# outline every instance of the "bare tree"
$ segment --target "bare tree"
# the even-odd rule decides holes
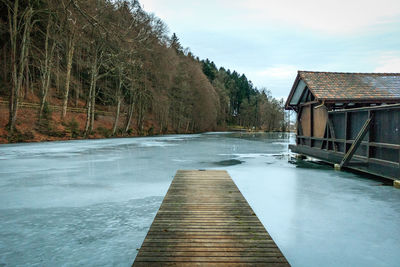
[[[87,99],[87,114],[85,127],[84,136],[88,136],[89,130],[92,131],[93,129],[92,112],[94,115],[94,107],[93,107],[95,100],[96,90],[96,86],[98,78],[99,67],[98,60],[98,53],[97,48],[93,56],[93,60],[90,72],[90,84],[89,91]],[[100,58],[102,55],[101,53]]]
[[[35,23],[32,21],[33,11],[32,7],[28,6],[20,12],[19,9],[19,0],[15,0],[13,4],[11,1],[1,0],[8,6],[8,17],[10,41],[11,59],[11,71],[12,85],[9,100],[9,121],[8,125],[10,135],[14,133],[17,116],[20,90],[22,86],[24,75],[26,68],[28,56],[29,39],[30,37],[32,26]]]
[[[76,41],[76,24],[77,20],[73,18],[72,13],[68,8],[69,3],[65,8],[66,15],[65,20],[65,24],[64,24],[66,35],[65,39],[66,47],[66,60],[67,64],[66,73],[65,86],[64,90],[63,103],[61,118],[64,120],[67,111],[69,95],[70,87],[71,72]]]
[[[126,134],[127,133],[131,127],[131,123],[136,106],[138,81],[138,76],[139,72],[136,70],[141,68],[141,64],[135,65],[130,66],[130,70],[129,77],[128,76],[129,83],[127,87],[128,109],[125,124],[124,130]]]
[[[42,117],[44,107],[47,100],[47,97],[50,85],[51,71],[53,66],[54,58],[54,53],[57,43],[53,35],[53,40],[51,40],[51,28],[55,29],[54,22],[49,14],[49,16],[45,36],[45,42],[44,44],[45,48],[42,57],[40,66],[41,88],[41,99],[39,111],[39,124],[40,124]]]
[[[119,65],[117,68],[117,73],[118,77],[117,81],[118,85],[116,86],[115,93],[115,99],[117,103],[116,108],[116,113],[114,118],[114,122],[113,126],[112,135],[115,135],[116,133],[117,128],[120,114],[121,102],[122,104],[123,96],[122,89],[124,82],[124,75],[123,66]]]
[[[149,107],[153,97],[150,90],[148,89],[146,77],[145,75],[144,80],[141,87],[140,85],[137,91],[136,90],[136,95],[135,99],[136,105],[137,123],[138,131],[140,135],[143,135],[144,131],[144,124],[146,113]]]
[[[112,69],[108,69],[104,72],[100,74],[100,69],[105,66],[108,62],[105,51],[105,42],[99,38],[97,38],[92,42],[93,52],[92,56],[93,60],[91,64],[90,75],[90,84],[88,96],[87,101],[87,115],[84,135],[86,136],[93,131],[94,125],[95,113],[95,109],[97,90],[97,84],[98,80],[108,75]]]

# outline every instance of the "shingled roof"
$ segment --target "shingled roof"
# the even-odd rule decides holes
[[[291,100],[300,82],[302,80],[317,100],[328,102],[357,102],[380,103],[385,102],[396,103],[400,103],[400,73],[352,73],[324,72],[299,71],[287,101],[287,105],[293,105]]]

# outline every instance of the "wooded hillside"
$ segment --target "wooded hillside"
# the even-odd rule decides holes
[[[105,136],[143,135],[165,133],[188,133],[226,129],[228,124],[267,130],[285,130],[283,102],[272,98],[269,91],[256,89],[245,75],[223,68],[218,68],[211,60],[201,60],[190,52],[189,48],[183,48],[175,34],[170,35],[165,24],[154,15],[145,12],[138,1],[78,0],[0,0],[0,43],[1,51],[0,92],[1,104],[9,106],[1,109],[0,127],[3,140],[18,141],[34,139],[35,135],[71,138]]]

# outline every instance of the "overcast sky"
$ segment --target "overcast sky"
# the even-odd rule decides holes
[[[189,47],[194,54],[202,59],[209,58],[219,67],[223,67],[243,73],[259,88],[267,87],[275,97],[287,97],[298,70],[354,72],[400,72],[400,0],[337,0],[333,1],[311,0],[294,1],[290,0],[140,0],[142,5],[146,11],[153,13],[164,21],[168,26],[170,33],[176,33],[184,47]]]

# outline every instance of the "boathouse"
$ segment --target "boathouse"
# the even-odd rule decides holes
[[[297,114],[296,129],[297,127],[296,144],[289,146],[292,152],[316,158],[336,165],[341,168],[345,167],[395,180],[400,180],[400,73],[347,73],[299,71],[285,105],[286,110],[294,110]]]

